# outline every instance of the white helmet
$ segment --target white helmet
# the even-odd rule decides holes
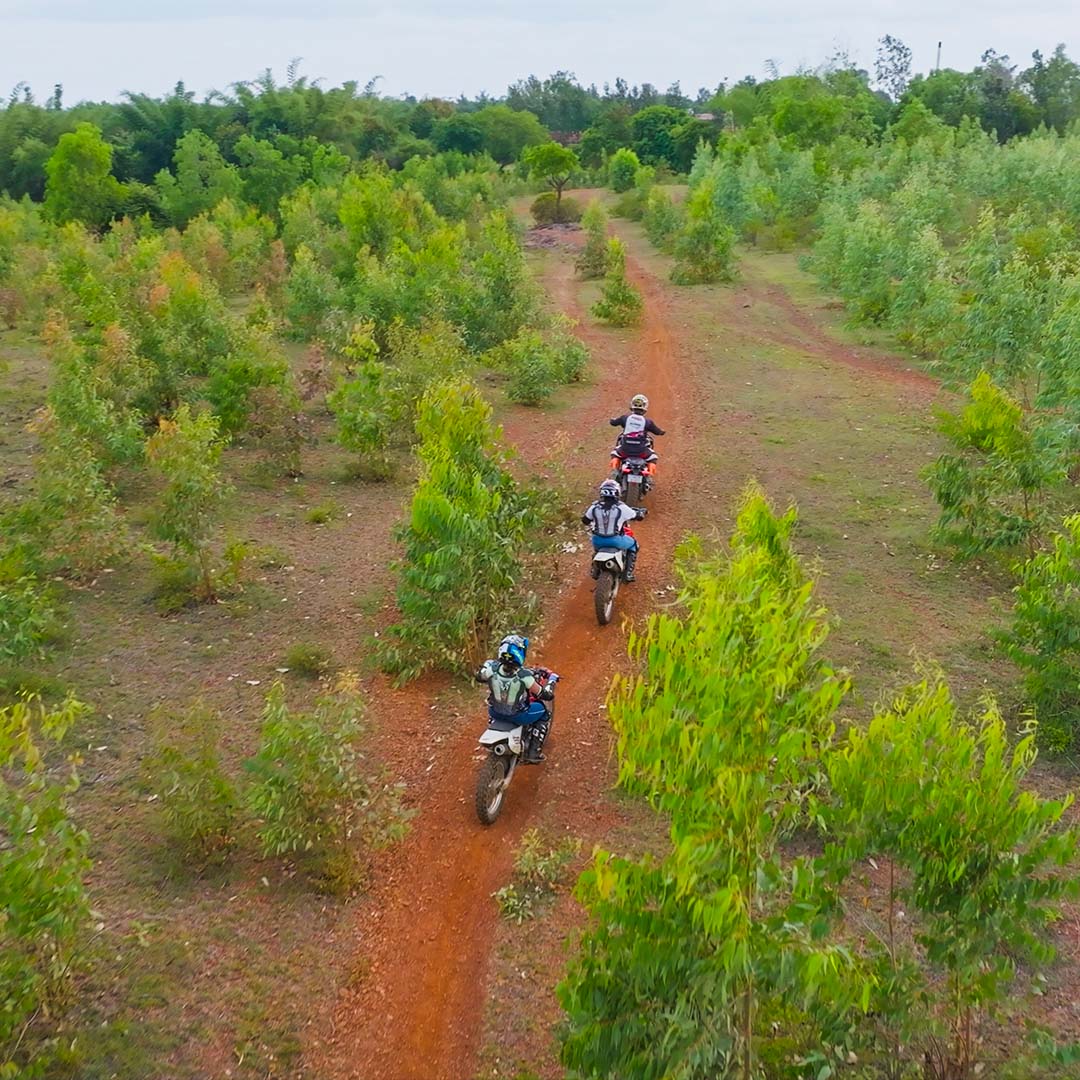
[[[599,496],[601,500],[619,500],[621,493],[619,485],[615,480],[607,479],[601,483],[599,490]]]
[[[649,403],[648,398],[642,394],[637,394],[632,397],[630,404],[630,408],[632,412],[639,412],[643,413],[648,409]]]

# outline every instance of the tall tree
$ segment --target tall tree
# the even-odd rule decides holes
[[[45,198],[46,213],[56,222],[80,221],[92,228],[102,228],[118,210],[123,189],[111,172],[113,152],[111,146],[103,140],[101,130],[91,123],[78,124],[76,129],[61,136],[54,151],[45,164],[47,178]]]
[[[899,101],[907,87],[911,77],[912,50],[900,39],[887,34],[879,40],[877,54],[875,60],[875,75],[878,86],[895,102]]]

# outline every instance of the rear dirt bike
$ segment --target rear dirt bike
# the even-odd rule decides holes
[[[507,789],[518,766],[523,763],[533,738],[535,723],[521,724],[516,717],[505,719],[491,717],[486,729],[479,738],[479,748],[486,753],[477,776],[475,805],[478,818],[483,825],[492,825],[500,814]],[[541,687],[553,686],[559,679],[558,675],[546,669],[535,668],[531,671]],[[547,712],[548,735],[553,722],[554,700],[543,702]]]
[[[609,623],[613,613],[615,599],[625,575],[627,553],[623,549],[597,549],[593,556],[591,573],[596,582],[594,593],[595,610],[598,623],[603,626]]]
[[[613,478],[619,483],[622,500],[628,505],[634,508],[640,507],[644,498],[654,487],[655,464],[640,458],[620,458],[616,456],[612,458]]]

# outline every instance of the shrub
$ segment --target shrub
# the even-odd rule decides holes
[[[35,700],[21,701],[0,711],[0,905],[0,1075],[13,1077],[40,1075],[42,1057],[27,1050],[26,1032],[40,1016],[55,1016],[66,1002],[77,959],[76,949],[92,917],[84,879],[90,868],[87,835],[70,816],[68,798],[79,785],[74,758],[69,759],[67,778],[59,781],[45,763],[43,742],[58,743],[87,712],[86,707],[70,698],[57,709],[48,709]]]
[[[632,189],[641,164],[636,154],[633,150],[624,147],[619,149],[613,154],[608,163],[608,173],[609,183],[613,191],[620,194]]]
[[[1073,750],[1080,734],[1080,640],[1076,631],[1080,623],[1080,514],[1066,517],[1049,549],[1016,566],[1019,581],[1014,590],[1015,597],[1010,627],[997,636],[1006,653],[1025,673],[1026,696],[1036,710],[1039,737],[1052,749],[1059,752]]]
[[[496,892],[494,896],[502,914],[518,924],[537,915],[543,903],[553,895],[565,878],[568,868],[580,851],[581,840],[569,836],[557,845],[545,847],[543,837],[537,828],[526,830],[515,857],[513,881]]]
[[[216,419],[210,413],[192,414],[187,405],[181,405],[172,420],[162,419],[157,432],[146,442],[146,453],[149,464],[165,481],[152,526],[156,538],[171,543],[174,555],[186,559],[193,570],[194,598],[209,601],[215,597],[214,570],[209,546],[214,514],[228,490],[220,474],[219,461],[225,444],[219,437]]]
[[[259,750],[245,765],[253,778],[246,795],[247,806],[258,821],[258,837],[265,856],[277,856],[300,853],[312,861],[323,886],[335,894],[349,895],[361,881],[361,856],[366,845],[383,842],[400,834],[403,824],[395,789],[383,788],[362,770],[362,758],[355,745],[360,733],[360,702],[354,693],[345,691],[320,698],[310,713],[289,710],[281,683],[276,683],[266,698]]]
[[[259,470],[270,476],[295,478],[302,475],[301,448],[310,439],[309,425],[293,389],[279,385],[268,385],[254,388],[249,392],[247,427],[260,456]]]
[[[337,311],[348,310],[348,300],[344,290],[334,275],[320,264],[311,249],[306,245],[301,245],[297,251],[285,287],[284,313],[296,336],[305,339],[311,339],[319,334],[330,316]]]
[[[397,601],[401,619],[385,633],[378,648],[383,665],[404,681],[436,666],[465,671],[479,662],[496,626],[509,621],[520,603],[515,591],[522,571],[518,550],[525,537],[529,506],[505,468],[507,457],[499,442],[501,432],[491,424],[491,408],[472,386],[451,383],[432,388],[422,400],[417,417],[421,469],[407,521],[399,532],[405,551],[399,567]]]
[[[676,262],[671,274],[672,280],[679,284],[695,284],[731,280],[735,274],[731,258],[736,234],[721,218],[715,204],[712,181],[704,181],[689,197],[683,226],[674,240],[674,251]]]
[[[238,804],[234,786],[223,770],[219,746],[222,718],[199,702],[180,712],[159,707],[148,719],[154,749],[144,763],[144,771],[150,788],[157,797],[156,804],[169,840],[185,858],[201,865],[223,861],[234,844]]]
[[[1046,494],[1065,479],[1068,458],[1063,433],[1056,424],[1027,416],[1021,406],[983,371],[969,387],[969,401],[958,413],[940,412],[939,427],[955,450],[941,455],[925,474],[941,512],[934,536],[953,547],[962,559],[1026,546],[1032,555],[1048,523]]]
[[[57,616],[49,590],[26,566],[25,556],[17,549],[11,549],[0,560],[0,659],[17,662],[42,655],[46,644],[57,625]]]
[[[614,216],[636,221],[643,220],[649,194],[655,182],[655,168],[643,166],[636,172],[633,186],[622,194],[615,204],[612,211]]]
[[[290,671],[307,678],[318,679],[329,673],[333,666],[333,656],[326,647],[313,643],[297,643],[289,648],[284,658],[284,664]]]
[[[275,387],[283,394],[291,390],[290,370],[284,357],[276,354],[269,346],[269,342],[254,339],[248,347],[213,363],[205,389],[205,395],[219,421],[219,428],[223,433],[234,434],[248,426],[255,391],[262,388]]]
[[[586,230],[586,243],[575,263],[576,270],[584,279],[602,278],[607,270],[607,217],[601,205],[593,200],[584,213],[582,220]]]
[[[305,519],[308,523],[319,525],[326,524],[340,516],[342,509],[340,503],[329,501],[310,508],[305,514]]]
[[[582,219],[583,213],[581,206],[576,200],[568,196],[558,200],[554,192],[545,192],[536,198],[531,205],[530,211],[536,225],[540,226],[544,225],[576,223]]]
[[[662,251],[670,251],[674,243],[675,234],[681,229],[683,216],[672,201],[667,191],[660,187],[654,187],[648,194],[643,220],[644,229],[651,243]]]
[[[619,238],[613,237],[608,241],[608,270],[605,276],[603,289],[600,299],[592,306],[592,312],[595,317],[614,326],[623,327],[637,323],[641,318],[643,303],[640,293],[627,281],[625,270],[625,251]]]

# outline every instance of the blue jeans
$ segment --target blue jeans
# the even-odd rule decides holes
[[[636,539],[627,535],[604,536],[598,536],[594,534],[591,538],[594,550],[615,549],[627,551],[635,551],[639,548]]]
[[[547,718],[548,710],[544,702],[540,701],[532,701],[527,709],[509,717],[497,717],[503,720],[511,720],[525,726]],[[496,719],[496,714],[489,708],[489,716]]]

